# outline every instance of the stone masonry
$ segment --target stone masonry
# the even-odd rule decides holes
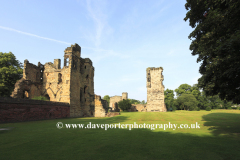
[[[120,111],[120,110],[117,105],[118,102],[124,99],[128,99],[128,93],[127,92],[123,92],[122,95],[123,96],[116,96],[110,97],[110,99],[109,106],[110,110],[115,111]]]
[[[29,99],[33,98],[37,96],[43,96],[52,101],[61,102],[65,102],[70,104],[70,117],[95,116],[95,105],[94,82],[94,68],[92,65],[92,61],[88,58],[81,58],[81,47],[77,44],[69,46],[64,50],[64,66],[65,67],[61,68],[61,59],[55,59],[53,63],[49,62],[44,65],[39,62],[37,66],[28,62],[28,60],[25,60],[24,63],[23,78],[18,81],[15,85],[15,89],[12,93],[11,97],[16,98],[25,98]],[[101,108],[104,110],[106,107]]]
[[[166,112],[167,110],[165,106],[164,99],[164,86],[162,83],[162,82],[164,79],[162,74],[163,70],[163,68],[161,67],[157,68],[153,67],[150,67],[146,69],[147,75],[147,109],[148,113],[149,111],[156,112],[154,111],[161,112]]]
[[[108,102],[105,100],[101,99],[101,96],[95,95],[95,117],[105,117],[108,111]]]

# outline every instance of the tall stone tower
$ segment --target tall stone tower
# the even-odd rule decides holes
[[[128,99],[128,93],[127,92],[123,92],[122,95],[122,101],[124,99]]]
[[[162,82],[164,79],[162,74],[163,70],[163,68],[161,67],[157,68],[153,67],[148,67],[146,71],[147,75],[147,111],[156,111],[165,112],[166,110],[165,104],[164,101],[164,86],[162,83]]]
[[[70,80],[70,116],[73,117],[90,116],[94,116],[94,84],[93,80],[94,76],[94,67],[92,66],[92,62],[89,58],[85,58],[85,59],[81,58],[81,47],[77,44],[73,45],[71,45],[71,47],[66,48],[64,52],[65,52],[64,57],[64,66],[69,68],[70,74],[69,72]]]

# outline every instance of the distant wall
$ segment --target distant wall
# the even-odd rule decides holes
[[[119,111],[117,104],[118,102],[122,100],[122,96],[112,96],[114,97],[110,97],[110,101],[109,106],[112,110],[113,111]]]
[[[31,121],[36,120],[53,119],[69,117],[70,115],[70,105],[67,103],[58,102],[44,101],[36,100],[24,99],[20,99],[10,98],[0,97],[0,123],[10,122]]]
[[[132,104],[131,109],[128,111],[135,112],[137,111],[138,112],[147,112],[147,109],[146,104]]]
[[[108,102],[106,100],[102,100],[101,97],[102,96],[96,95],[95,96],[95,117],[105,117],[108,111]]]
[[[119,113],[121,112],[108,112],[106,115],[106,117],[113,117],[121,114]]]

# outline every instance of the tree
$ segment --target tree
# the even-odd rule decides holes
[[[128,100],[123,99],[123,100],[118,102],[118,106],[121,110],[126,111],[131,108],[131,104],[130,100],[126,99]]]
[[[132,99],[127,99],[129,100],[131,104],[140,104],[142,103],[138,100]]]
[[[197,84],[194,84],[191,88],[190,90],[193,95],[194,95],[197,100],[198,100],[201,95],[201,93]]]
[[[181,84],[177,89],[175,89],[176,94],[177,92],[177,96],[180,96],[185,93],[186,94],[191,94],[191,86],[187,84]]]
[[[234,103],[224,100],[220,102],[222,103],[221,104],[222,108],[226,109],[230,108],[233,104]]]
[[[202,92],[201,93],[201,94],[198,99],[198,107],[201,109],[206,109],[206,107],[210,106],[210,101],[206,95],[204,91]]]
[[[10,96],[14,88],[16,81],[22,78],[23,68],[22,70],[22,65],[16,58],[12,52],[6,53],[4,53],[0,52],[0,96],[5,97],[6,97]]]
[[[209,106],[213,109],[218,109],[222,106],[220,106],[222,102],[221,101],[221,100],[218,95],[213,95],[215,96],[208,96],[207,98],[209,102],[208,105]]]
[[[145,100],[144,100],[139,104],[146,104]]]
[[[169,89],[166,89],[164,92],[164,100],[166,107],[168,110],[172,110],[174,107],[174,91]]]
[[[195,28],[188,38],[192,41],[190,46],[190,50],[192,51],[191,55],[198,55],[197,62],[202,62],[199,70],[202,76],[198,80],[199,84],[198,85],[205,91],[207,96],[211,96],[219,94],[221,99],[225,99],[234,103],[240,103],[240,27],[239,29],[240,23],[239,19],[240,15],[240,0],[187,0],[185,7],[188,11],[184,19],[185,21],[189,20],[190,26],[193,28]]]
[[[189,110],[197,110],[197,105],[198,103],[196,98],[191,94],[182,94],[182,95],[178,97],[176,101],[180,109]]]
[[[105,99],[108,103],[109,105],[110,103],[110,96],[109,95],[105,95],[103,98],[104,101]]]

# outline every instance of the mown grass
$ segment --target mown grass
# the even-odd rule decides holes
[[[159,112],[123,112],[120,116],[101,118],[76,118],[49,120],[28,122],[0,124],[0,128],[13,127],[11,130],[0,131],[0,160],[23,159],[67,159],[96,160],[117,159],[121,160],[130,159],[136,160],[167,159],[207,159],[205,160],[239,159],[240,155],[240,110],[213,110],[211,111],[180,111],[163,113]],[[56,129],[56,122],[61,122],[64,124],[83,124],[87,125],[90,121],[93,124],[112,124],[116,123],[127,124],[132,124],[135,122],[138,124],[170,124],[187,124],[189,125],[198,122],[200,125],[200,129],[182,129],[178,128],[174,130],[169,128],[165,130],[161,129],[149,130],[151,129],[108,129],[107,131],[103,129],[66,129],[68,128]]]

